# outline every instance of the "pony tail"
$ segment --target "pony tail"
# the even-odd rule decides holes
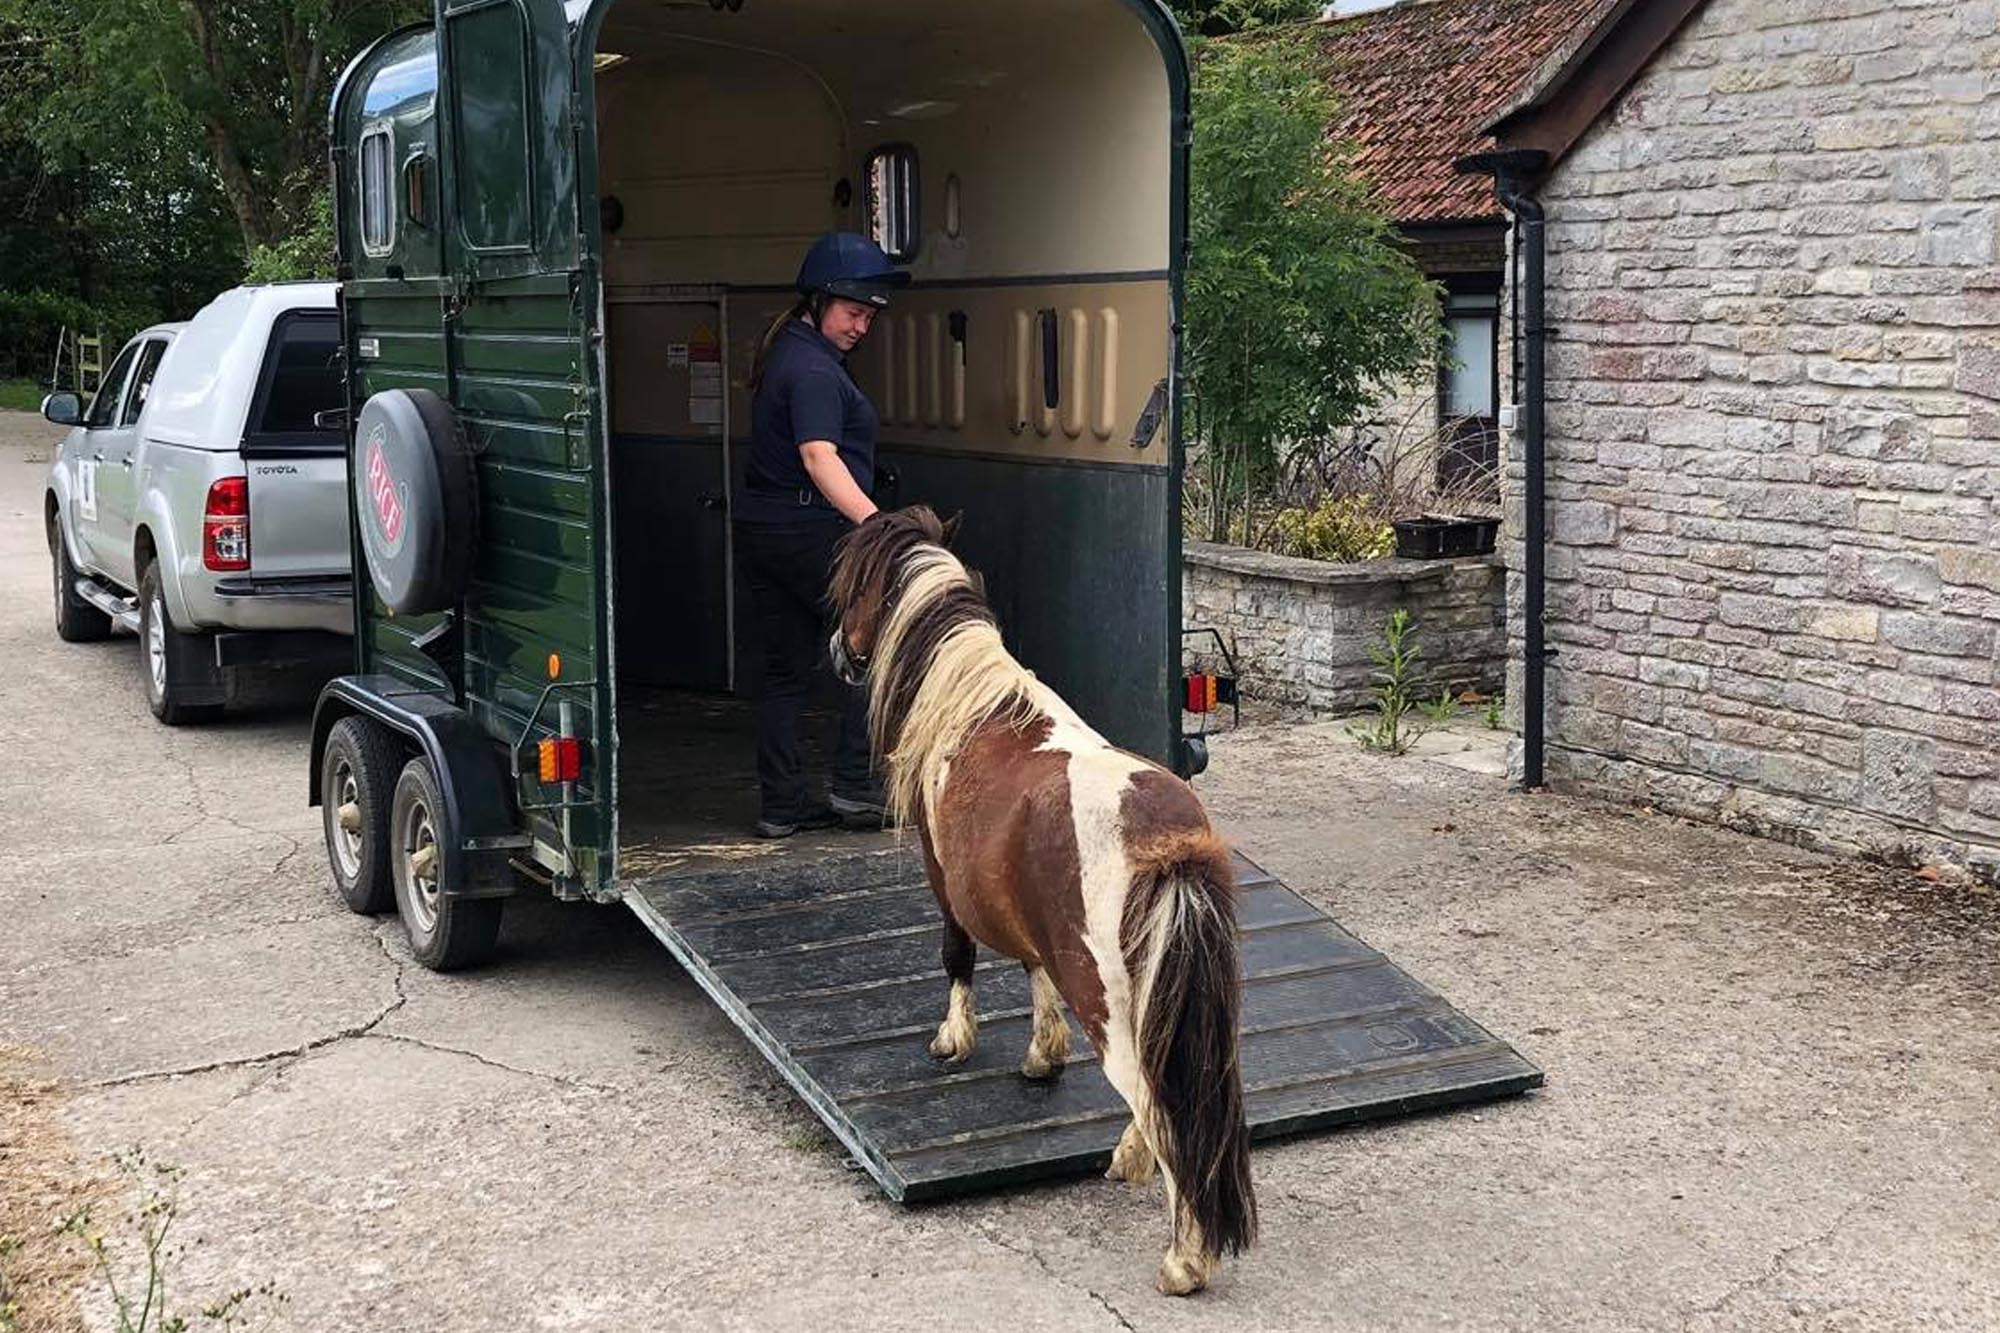
[[[1214,833],[1203,830],[1140,852],[1127,899],[1125,950],[1137,1008],[1137,1048],[1151,1142],[1173,1186],[1177,1225],[1193,1224],[1207,1254],[1239,1253],[1254,1240],[1258,1224],[1238,1055],[1241,990],[1233,876],[1226,848]]]

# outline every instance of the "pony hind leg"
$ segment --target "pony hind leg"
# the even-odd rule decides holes
[[[1157,1162],[1152,1149],[1135,1119],[1127,1125],[1115,1149],[1106,1175],[1106,1179],[1121,1180],[1140,1187],[1149,1183],[1156,1173]]]
[[[953,1063],[964,1060],[975,1048],[977,1021],[972,984],[976,947],[970,935],[951,916],[947,907],[945,913],[942,955],[944,968],[950,983],[947,1013],[928,1049],[934,1057]]]
[[[1060,994],[1046,968],[1027,966],[1033,1005],[1032,1036],[1022,1068],[1023,1075],[1029,1079],[1042,1080],[1053,1078],[1061,1072],[1069,1056],[1071,1037]]]

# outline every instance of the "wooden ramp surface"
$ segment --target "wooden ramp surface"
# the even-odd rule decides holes
[[[981,1023],[976,1053],[958,1067],[939,1064],[925,1050],[946,1001],[937,910],[910,848],[877,848],[823,859],[662,875],[625,885],[625,900],[782,1073],[893,1199],[913,1202],[1104,1166],[1125,1124],[1128,1110],[1099,1072],[1088,1042],[1075,1033],[1072,1064],[1058,1080],[1038,1085],[1019,1076],[1031,1010],[1020,966],[982,949],[976,983]],[[1542,1083],[1542,1074],[1513,1050],[1251,862],[1238,858],[1245,995],[1242,1067],[1254,1135],[1262,1138],[1523,1092]]]

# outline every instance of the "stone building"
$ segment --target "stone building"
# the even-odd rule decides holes
[[[2000,452],[2000,2],[1968,0],[1619,0],[1580,42],[1551,58],[1490,131],[1494,146],[1547,153],[1547,168],[1526,183],[1546,212],[1546,742],[1549,779],[1814,845],[1913,863],[1952,862],[2000,875],[2000,533],[1994,504]],[[1527,451],[1518,432],[1508,439],[1511,629],[1521,652]]]

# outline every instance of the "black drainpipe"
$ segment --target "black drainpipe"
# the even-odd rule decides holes
[[[1525,473],[1523,599],[1523,788],[1531,790],[1544,786],[1545,708],[1545,627],[1546,481],[1544,413],[1547,328],[1545,318],[1545,214],[1534,193],[1546,174],[1550,156],[1542,150],[1516,149],[1471,155],[1455,163],[1458,171],[1494,176],[1496,197],[1515,219],[1515,251],[1525,262],[1525,274],[1514,292],[1515,317],[1522,324],[1521,341],[1525,343],[1525,386],[1521,399]]]

